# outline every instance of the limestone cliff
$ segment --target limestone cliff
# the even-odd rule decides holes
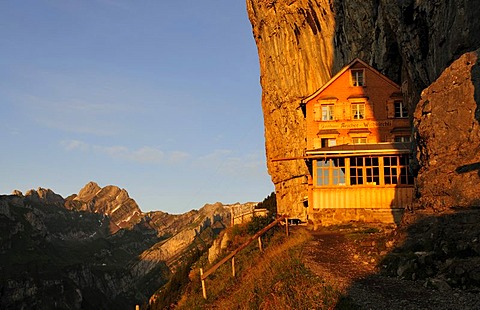
[[[276,189],[279,212],[287,212],[294,216],[300,216],[304,213],[301,201],[306,195],[306,167],[303,160],[271,161],[280,158],[291,158],[301,156],[305,147],[305,127],[303,115],[299,105],[300,99],[309,95],[319,88],[342,67],[356,57],[363,59],[393,80],[401,84],[407,104],[413,110],[420,97],[421,91],[435,80],[449,64],[464,53],[480,48],[480,23],[477,17],[480,12],[480,7],[475,0],[446,1],[408,0],[403,1],[389,0],[364,1],[348,0],[340,1],[330,0],[247,0],[247,9],[259,55],[268,170]]]
[[[78,195],[73,195],[67,198],[66,204],[66,208],[103,214],[110,217],[113,231],[116,231],[120,228],[132,227],[139,222],[142,217],[142,213],[136,202],[130,197],[125,189],[120,189],[119,187],[110,185],[102,188],[94,182],[89,182],[79,191]]]
[[[218,202],[214,204],[207,204],[197,211],[193,211],[177,216],[174,226],[169,227],[175,229],[170,231],[171,236],[165,240],[159,242],[139,255],[139,260],[132,269],[135,274],[146,274],[162,262],[166,262],[169,267],[174,268],[178,265],[178,260],[192,245],[197,238],[205,243],[205,237],[213,242],[213,235],[209,236],[205,236],[204,232],[209,228],[215,236],[220,231],[213,231],[216,229],[222,230],[229,224],[230,218],[230,210],[222,204]],[[157,221],[156,225],[160,225]]]

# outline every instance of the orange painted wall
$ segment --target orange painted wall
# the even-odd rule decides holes
[[[342,74],[319,94],[306,103],[307,147],[307,149],[314,149],[314,142],[315,138],[324,138],[333,137],[333,134],[319,134],[319,130],[328,131],[336,130],[340,133],[337,137],[337,145],[352,143],[351,136],[367,136],[367,143],[389,142],[393,142],[395,135],[409,135],[408,131],[397,133],[391,133],[392,128],[406,128],[410,127],[408,118],[393,118],[393,100],[402,100],[399,87],[385,80],[376,71],[364,66],[361,62],[355,62],[350,69],[364,69],[365,86],[352,86],[351,79],[351,73],[348,69]],[[331,98],[336,98],[335,109],[335,120],[329,121],[314,121],[314,107],[317,103],[321,103]],[[351,105],[352,97],[366,97],[365,114],[365,119],[359,120],[353,120],[351,113]],[[369,129],[371,133],[353,134],[350,130],[354,128],[357,130]]]

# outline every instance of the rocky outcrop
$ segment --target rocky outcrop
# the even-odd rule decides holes
[[[445,70],[438,79],[422,92],[420,100],[415,111],[414,118],[417,163],[419,168],[416,187],[418,200],[415,205],[415,209],[425,209],[435,212],[445,212],[452,208],[467,207],[480,207],[480,95],[480,80],[479,51],[466,53]]]
[[[227,231],[225,231],[216,239],[215,239],[211,247],[209,248],[208,253],[208,261],[211,265],[217,259],[219,258],[222,253],[226,250],[231,239],[230,235],[225,232]]]
[[[37,190],[30,190],[25,193],[24,199],[26,204],[40,204],[38,203],[52,205],[59,207],[63,207],[64,203],[64,198],[59,195],[53,192],[52,190],[39,187]],[[14,195],[21,197],[21,192],[15,190]]]
[[[392,276],[396,276],[410,280],[420,281],[426,286],[431,286],[441,290],[446,289],[449,293],[454,288],[470,289],[477,293],[480,286],[480,239],[478,235],[480,228],[480,209],[462,209],[455,212],[432,213],[431,210],[417,210],[407,218],[413,221],[407,226],[402,226],[395,237],[397,241],[396,247],[378,264],[382,272]]]
[[[218,202],[214,204],[207,204],[198,211],[192,211],[182,216],[184,219],[177,219],[177,232],[167,239],[159,242],[155,245],[142,253],[139,258],[139,262],[135,265],[133,269],[136,274],[148,273],[159,262],[165,262],[170,266],[175,266],[178,262],[182,255],[194,242],[198,238],[210,245],[213,241],[212,237],[218,235],[218,233],[230,223],[230,211],[228,207]],[[207,230],[211,231],[210,236],[206,236],[208,240],[202,237],[202,233]],[[179,225],[180,221],[184,224]]]
[[[300,99],[309,95],[319,88],[335,73],[354,58],[359,57],[401,85],[408,104],[412,111],[420,96],[421,91],[435,80],[449,64],[465,52],[480,48],[480,23],[477,17],[480,12],[480,7],[474,0],[448,1],[381,0],[377,1],[291,0],[247,0],[247,8],[259,54],[262,92],[262,106],[264,114],[267,166],[276,190],[279,212],[297,216],[303,213],[301,202],[306,195],[307,184],[306,180],[307,168],[302,160],[271,161],[302,156],[305,148],[305,127],[303,115],[299,106]]]
[[[480,229],[480,140],[480,77],[479,50],[465,54],[445,69],[438,79],[422,92],[414,114],[416,150],[415,154],[417,162],[416,200],[404,217],[403,224],[397,234],[398,247],[380,264],[386,273],[408,279],[423,281],[425,286],[430,286],[449,292],[452,287],[477,290],[480,285],[480,246],[478,233]]]
[[[67,198],[66,207],[70,209],[74,209],[80,211],[85,211],[103,214],[109,217],[114,225],[112,228],[114,232],[121,228],[133,227],[135,224],[139,223],[143,215],[137,203],[131,198],[129,196],[126,190],[112,185],[106,186],[102,188],[94,182],[89,182],[86,186],[79,191],[78,195],[73,195]]]

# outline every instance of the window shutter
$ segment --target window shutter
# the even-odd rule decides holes
[[[313,141],[314,147],[313,145],[314,149],[322,148],[321,147],[321,138],[314,138]]]
[[[343,107],[344,107],[345,114],[344,116],[346,120],[348,120],[352,119],[352,107],[350,103],[349,102],[345,102],[347,103],[344,103]]]
[[[394,101],[388,101],[386,105],[387,113],[387,117],[390,118],[394,118],[395,116]]]
[[[343,105],[341,104],[335,104],[333,109],[334,111],[334,120],[342,120],[344,119],[343,110]]]
[[[321,109],[321,105],[319,104],[315,104],[314,107],[313,112],[314,116],[313,114],[314,121],[321,121],[322,112]]]
[[[375,118],[374,111],[374,107],[372,102],[366,101],[365,104],[365,119],[371,119]]]

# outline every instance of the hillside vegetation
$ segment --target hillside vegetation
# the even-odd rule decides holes
[[[235,257],[236,278],[232,276],[231,263],[226,263],[206,279],[207,300],[203,299],[199,269],[202,265],[205,271],[209,268],[203,256],[190,272],[190,282],[184,291],[182,296],[175,309],[307,309],[332,308],[341,294],[309,270],[301,260],[302,250],[306,242],[311,238],[307,231],[303,230],[296,231],[287,238],[283,229],[277,228],[272,234],[265,237],[264,243],[265,247],[263,252],[259,251],[258,244],[254,242]],[[235,248],[248,238],[249,225],[241,227],[237,226],[230,229],[229,233],[234,235],[231,247]]]

